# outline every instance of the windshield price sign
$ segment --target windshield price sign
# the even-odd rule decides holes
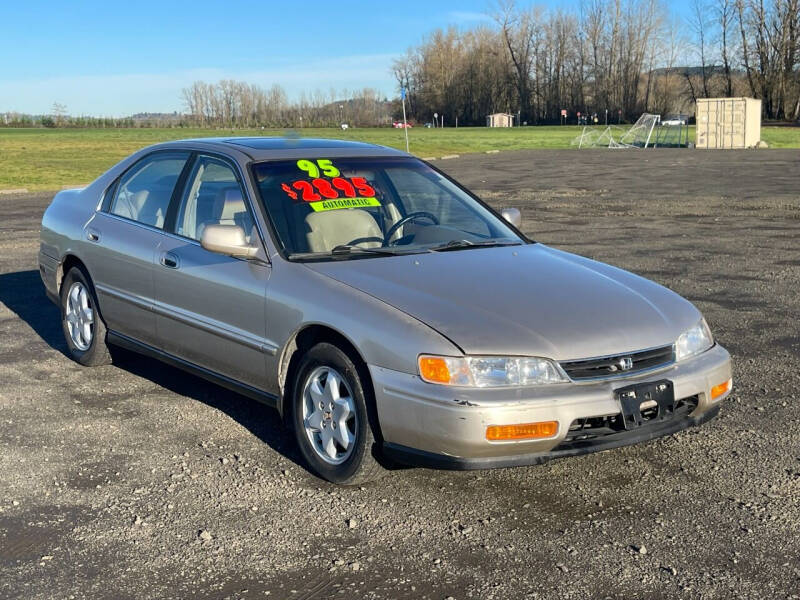
[[[298,168],[307,174],[307,178],[281,183],[281,189],[291,198],[296,201],[313,202],[343,198],[375,200],[375,189],[367,183],[366,179],[362,177],[342,177],[340,172],[328,159],[319,159],[315,161],[303,159],[297,161]],[[350,206],[340,206],[344,208]]]

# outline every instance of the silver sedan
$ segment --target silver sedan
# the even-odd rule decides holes
[[[384,456],[409,464],[466,469],[520,465],[629,444],[669,434],[712,418],[732,388],[730,360],[695,307],[675,293],[631,273],[534,242],[520,232],[520,211],[506,208],[499,215],[463,187],[428,164],[402,152],[367,144],[313,139],[231,138],[178,141],[149,147],[120,162],[86,188],[59,192],[43,216],[39,265],[47,293],[61,308],[63,329],[71,356],[86,367],[111,362],[113,346],[148,354],[275,407],[293,431],[308,466],[325,480],[356,484],[379,475]]]

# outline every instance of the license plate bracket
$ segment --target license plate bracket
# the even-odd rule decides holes
[[[667,379],[653,382],[640,383],[613,390],[620,403],[623,423],[626,430],[636,429],[647,423],[664,420],[672,417],[674,413],[675,403],[673,383]],[[656,408],[655,415],[651,414],[646,420],[641,411],[651,409]]]

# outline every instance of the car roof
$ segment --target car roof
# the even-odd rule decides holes
[[[184,148],[188,146],[200,149],[214,150],[230,154],[232,150],[246,155],[254,161],[303,158],[323,154],[327,157],[365,157],[410,156],[404,152],[383,146],[356,141],[316,138],[272,137],[217,137],[180,140],[159,144],[159,148]]]

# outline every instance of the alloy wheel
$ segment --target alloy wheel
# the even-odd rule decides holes
[[[76,281],[71,286],[68,293],[65,311],[65,318],[69,334],[72,342],[79,351],[86,351],[91,347],[94,331],[94,313],[89,292],[83,283]]]
[[[306,434],[316,454],[327,463],[335,465],[341,464],[349,458],[356,445],[356,435],[358,424],[352,390],[343,376],[333,368],[326,366],[321,366],[314,369],[307,377],[303,388],[302,405],[303,424]]]

